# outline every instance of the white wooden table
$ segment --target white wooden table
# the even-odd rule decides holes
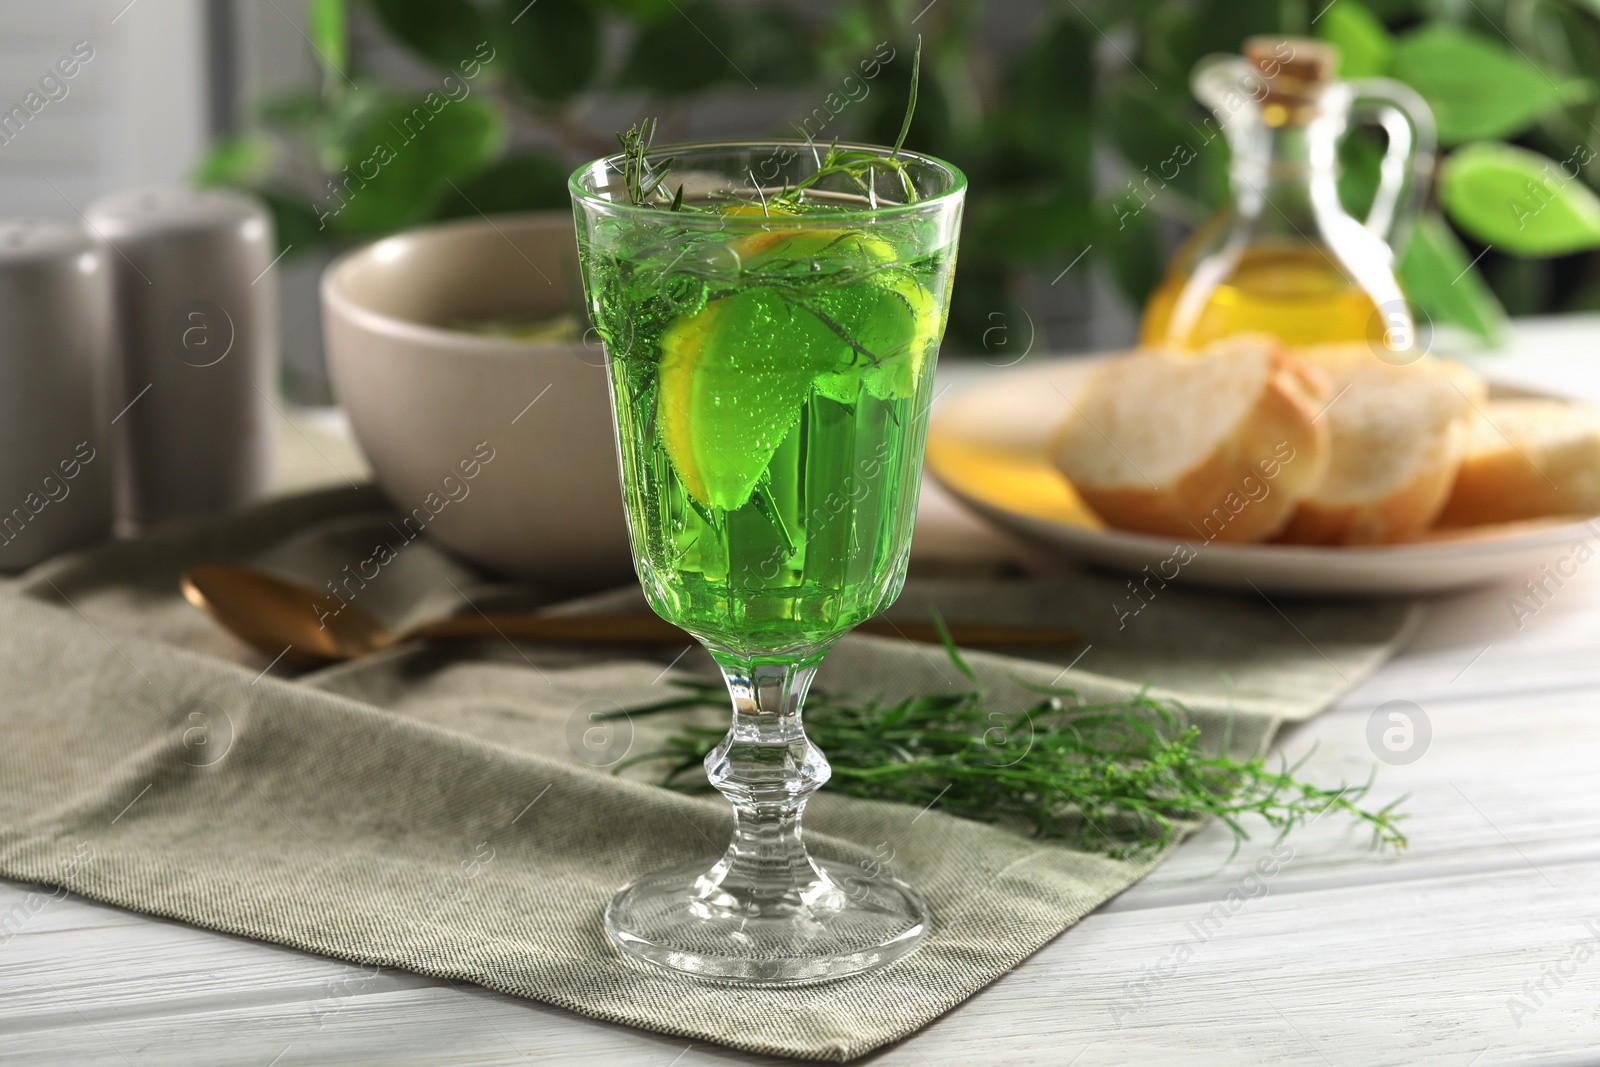
[[[1387,700],[1412,701],[1431,722],[1432,742],[1413,764],[1381,767],[1376,797],[1406,794],[1408,853],[1373,854],[1363,835],[1331,820],[1294,833],[1272,877],[1249,876],[1270,841],[1252,841],[1230,860],[1230,837],[1216,827],[1185,844],[1167,864],[930,1028],[868,1060],[881,1065],[1286,1063],[1293,1064],[1600,1064],[1600,558],[1586,565],[1519,628],[1507,604],[1518,583],[1438,600],[1412,647],[1329,711],[1281,740],[1291,758],[1318,746],[1305,772],[1322,780],[1362,779],[1375,761],[1367,740],[1368,718]],[[0,1064],[233,1064],[263,1067],[314,1063],[694,1065],[758,1061],[734,1052],[589,1021],[559,1009],[404,973],[379,974],[274,946],[197,930],[70,898],[50,901],[11,936],[0,926]],[[1600,399],[1600,318],[1519,327],[1517,355],[1489,365],[1495,373]],[[23,903],[29,887],[0,881],[0,915]],[[1239,903],[1222,922],[1210,910],[1232,892]]]

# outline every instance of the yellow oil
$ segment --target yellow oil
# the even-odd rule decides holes
[[[1191,328],[1181,338],[1167,336],[1174,307],[1188,279],[1188,271],[1174,269],[1147,301],[1139,336],[1142,344],[1197,348],[1219,338],[1241,332],[1266,332],[1291,345],[1383,339],[1383,325],[1373,300],[1334,265],[1329,254],[1314,246],[1259,245],[1246,250],[1232,274],[1213,290]]]

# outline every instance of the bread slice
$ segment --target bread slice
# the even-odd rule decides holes
[[[1456,527],[1560,515],[1590,515],[1600,513],[1600,408],[1551,400],[1520,399],[1487,402],[1473,417],[1466,451],[1438,525]]]
[[[1313,363],[1335,380],[1355,369],[1365,366],[1398,366],[1379,357],[1368,341],[1301,346],[1289,350],[1294,357]],[[1483,377],[1467,366],[1454,360],[1425,354],[1404,365],[1430,371],[1453,383],[1472,404],[1483,404],[1487,399],[1487,382]]]
[[[1474,407],[1454,373],[1427,364],[1394,365],[1374,358],[1319,362],[1328,373],[1333,396],[1321,418],[1330,432],[1329,462],[1325,474],[1300,503],[1279,540],[1298,544],[1370,544],[1408,540],[1430,526],[1443,508],[1466,447],[1467,419]]]
[[[1087,504],[1110,525],[1133,531],[1207,541],[1248,542],[1268,538],[1285,524],[1303,493],[1320,479],[1327,452],[1327,430],[1314,419],[1325,400],[1325,382],[1318,373],[1287,357],[1275,342],[1261,336],[1241,336],[1218,342],[1198,354],[1144,351],[1108,363],[1084,386],[1052,444],[1052,459]]]

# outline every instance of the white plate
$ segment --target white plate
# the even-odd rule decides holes
[[[1110,529],[1082,503],[1070,484],[1046,458],[1046,443],[1069,409],[1069,398],[1097,364],[1110,356],[1058,359],[982,381],[945,401],[934,414],[927,446],[928,468],[943,486],[980,514],[1081,561],[1138,574],[1146,567],[1172,581],[1174,569],[1182,579],[1220,588],[1340,596],[1435,592],[1524,577],[1538,578],[1542,564],[1554,565],[1578,542],[1600,535],[1600,526],[1568,518],[1501,524],[1430,533],[1426,540],[1386,546],[1325,547],[1185,541]],[[1550,395],[1494,383],[1490,395],[1497,398]]]

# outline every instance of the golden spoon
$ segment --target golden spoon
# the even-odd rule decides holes
[[[438,619],[399,630],[389,630],[371,613],[318,591],[252,568],[212,563],[194,568],[179,580],[184,599],[209,613],[223,627],[252,646],[291,665],[307,667],[356,658],[413,640],[500,638],[587,645],[678,644],[693,641],[686,632],[652,614],[537,615],[528,613],[482,613]],[[955,643],[967,646],[1061,646],[1078,642],[1078,633],[1064,629],[952,624],[948,627]],[[929,642],[941,640],[932,623],[892,622],[879,618],[860,624],[857,631]]]

